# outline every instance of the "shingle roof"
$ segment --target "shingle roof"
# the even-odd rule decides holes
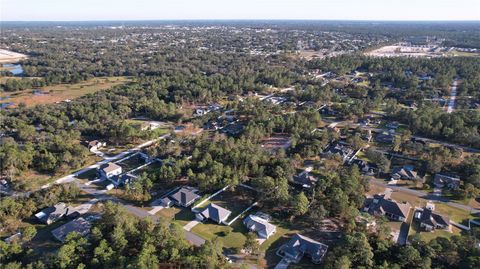
[[[107,173],[110,172],[114,171],[120,168],[121,170],[121,166],[118,165],[114,163],[109,162],[111,163],[103,164],[101,167],[102,170]]]
[[[259,233],[263,232],[267,236],[271,234],[272,232],[276,230],[276,226],[261,218],[257,216],[253,215],[250,215],[243,221],[249,230],[253,230]]]
[[[380,213],[382,215],[386,213],[405,218],[407,217],[411,207],[409,203],[399,203],[386,197],[382,195],[375,195],[372,201],[370,201],[368,213],[372,214],[376,214]]]
[[[38,219],[44,222],[54,222],[61,218],[68,213],[69,208],[68,207],[65,203],[58,203],[51,207],[45,209],[34,215],[38,218]]]
[[[440,225],[445,226],[449,226],[450,222],[449,218],[442,215],[440,215],[427,208],[424,208],[420,218],[420,222],[432,226]]]
[[[283,251],[291,253],[294,257],[299,252],[305,253],[309,255],[312,259],[317,261],[321,260],[327,251],[328,246],[322,243],[316,241],[310,238],[303,236],[299,234],[295,234],[284,246]]]
[[[52,235],[60,241],[64,242],[65,239],[68,234],[72,232],[76,232],[83,236],[87,235],[90,231],[91,225],[91,223],[84,219],[85,218],[80,217],[65,224],[57,228],[52,231]]]
[[[200,196],[196,194],[193,190],[183,187],[182,188],[170,196],[173,199],[179,203],[183,205],[188,205],[200,198]]]
[[[205,209],[200,212],[205,218],[209,218],[217,222],[221,222],[225,220],[231,213],[231,211],[219,206],[212,203],[210,203]]]

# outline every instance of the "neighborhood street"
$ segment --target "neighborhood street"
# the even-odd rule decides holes
[[[438,196],[434,194],[429,194],[422,191],[410,189],[406,187],[392,185],[382,182],[377,181],[379,180],[373,179],[369,182],[376,185],[387,188],[401,192],[407,193],[411,195],[416,196],[423,199],[428,200],[436,201],[440,202],[445,203],[453,207],[463,210],[471,212],[473,214],[480,213],[480,209],[477,209],[470,206],[452,202],[449,199],[442,196]]]

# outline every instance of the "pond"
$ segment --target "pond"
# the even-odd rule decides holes
[[[5,68],[12,73],[14,74],[12,75],[21,75],[23,73],[23,69],[21,65],[19,64],[3,64],[4,69]]]

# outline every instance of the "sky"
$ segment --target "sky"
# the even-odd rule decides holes
[[[0,21],[74,21],[97,20],[180,20],[189,19],[200,20],[223,19],[292,19],[315,20],[480,20],[480,0],[0,0]]]

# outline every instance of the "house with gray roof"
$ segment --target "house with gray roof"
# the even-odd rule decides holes
[[[45,209],[35,214],[35,216],[39,221],[48,225],[53,223],[59,220],[65,216],[69,213],[69,207],[64,203],[58,203],[51,207]]]
[[[85,236],[89,234],[92,226],[90,222],[81,217],[80,217],[65,224],[55,229],[51,232],[54,237],[61,242],[65,242],[65,240],[68,234],[72,232],[75,232],[81,235],[81,236]]]
[[[436,229],[449,230],[451,229],[450,219],[447,217],[434,212],[432,208],[425,207],[425,208],[416,211],[414,215],[415,220],[419,222],[421,228],[422,228],[426,231],[432,231]]]
[[[415,180],[420,178],[417,172],[413,170],[413,167],[405,166],[401,167],[398,167],[394,169],[391,173],[391,178],[395,180]]]
[[[391,220],[396,221],[405,221],[408,217],[411,207],[411,205],[407,202],[403,203],[399,203],[394,200],[390,199],[390,192],[385,194],[377,194],[372,197],[374,198],[367,198],[365,202],[365,207],[364,205],[363,211],[367,212],[371,215],[376,216],[385,216]]]
[[[315,185],[315,184],[318,180],[318,179],[310,174],[309,171],[305,170],[306,171],[303,171],[299,174],[295,176],[293,176],[293,183],[297,184],[305,188],[310,188]]]
[[[189,187],[183,187],[177,191],[171,195],[170,194],[170,198],[174,204],[178,205],[176,206],[188,207],[194,203],[196,201],[201,198],[201,196],[197,194],[197,190],[195,188]]]
[[[210,203],[207,207],[198,213],[196,214],[196,218],[200,221],[205,221],[203,220],[209,219],[219,224],[224,223],[225,223],[229,216],[231,215],[231,211],[212,203]]]
[[[310,238],[299,234],[295,234],[287,243],[281,246],[276,254],[292,262],[297,263],[305,256],[310,257],[311,261],[316,264],[320,263],[324,257],[328,249],[328,246],[324,244],[314,240]]]
[[[458,189],[460,186],[460,178],[455,177],[442,174],[435,174],[434,179],[434,183],[435,187],[440,188],[446,188],[454,190]]]
[[[267,239],[276,232],[276,226],[270,223],[266,220],[256,215],[250,215],[244,219],[243,222],[249,231],[256,232],[260,238],[265,239]]]

